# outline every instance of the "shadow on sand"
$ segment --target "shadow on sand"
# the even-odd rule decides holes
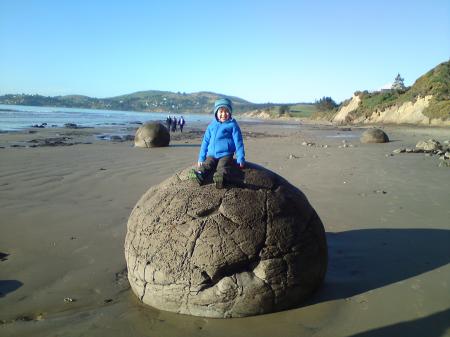
[[[5,297],[7,294],[12,292],[16,290],[22,286],[23,284],[22,282],[15,280],[0,280],[0,298]]]
[[[22,282],[15,280],[0,280],[0,298],[4,297],[9,293],[14,291],[21,287],[23,284]],[[11,254],[0,252],[0,262],[4,262],[4,261],[8,260],[8,256]]]
[[[437,337],[444,336],[449,327],[450,317],[450,309],[442,311],[426,317],[411,321],[408,321],[391,325],[376,329],[362,332],[348,337],[380,337],[397,336],[420,337]]]
[[[436,269],[449,263],[450,259],[450,230],[434,229],[363,229],[336,233],[327,233],[329,253],[329,266],[324,284],[314,296],[304,306],[336,299],[343,299],[404,280]],[[450,317],[450,310],[445,310],[420,319],[399,323],[359,333],[350,337],[383,337],[387,336],[430,337],[442,336],[449,327]]]
[[[448,264],[450,260],[450,231],[439,229],[363,229],[336,233],[327,233],[329,253],[329,266],[324,284],[312,300],[314,303],[350,297],[370,290],[378,288],[416,276]]]

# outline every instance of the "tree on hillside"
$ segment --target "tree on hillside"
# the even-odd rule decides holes
[[[281,105],[279,108],[279,115],[288,115],[290,111],[290,106],[288,105]]]
[[[395,79],[393,85],[392,83],[391,89],[396,90],[405,90],[406,88],[404,84],[404,78],[401,77],[399,73],[398,73]]]
[[[321,111],[325,111],[334,109],[337,105],[335,101],[330,97],[325,97],[325,96],[320,99],[315,101],[315,105],[316,105],[318,110]]]

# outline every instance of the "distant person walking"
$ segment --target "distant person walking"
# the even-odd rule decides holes
[[[185,121],[183,116],[182,115],[179,119],[178,123],[180,128],[180,132],[183,132],[183,128],[185,124]]]
[[[176,132],[177,126],[177,119],[174,115],[172,118],[171,126],[171,130],[172,132]]]
[[[171,124],[172,120],[170,115],[168,115],[166,119],[166,124],[169,131],[171,130]]]

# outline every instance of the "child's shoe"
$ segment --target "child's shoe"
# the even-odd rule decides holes
[[[214,184],[215,182],[215,186],[217,189],[221,189],[224,188],[224,178],[222,174],[214,174],[213,178]]]
[[[196,180],[200,187],[203,184],[204,180],[203,174],[200,171],[196,171],[195,169],[192,169],[192,170],[188,172],[188,178],[194,180]]]

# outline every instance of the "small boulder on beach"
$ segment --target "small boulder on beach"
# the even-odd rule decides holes
[[[170,134],[167,128],[163,124],[156,122],[149,122],[151,123],[146,123],[137,129],[134,140],[135,144],[135,147],[151,148],[154,147],[164,147],[169,145],[170,139]]]
[[[66,128],[73,129],[77,129],[78,127],[79,126],[75,123],[65,123],[64,126]]]
[[[374,129],[369,129],[363,132],[359,140],[363,143],[384,143],[389,142],[389,138],[386,133],[382,130],[377,128],[372,128]]]
[[[133,291],[142,302],[158,309],[198,316],[222,318],[251,316],[293,308],[302,304],[322,283],[327,269],[327,246],[324,228],[319,217],[303,193],[280,176],[260,166],[249,163],[241,172],[242,181],[237,185],[229,185],[224,189],[216,189],[214,184],[198,185],[196,181],[189,179],[189,167],[148,190],[137,203],[128,220],[125,248],[129,282]]]
[[[415,147],[418,149],[425,151],[437,151],[442,149],[442,145],[436,140],[432,139],[427,139],[429,140],[423,140],[418,142]]]

